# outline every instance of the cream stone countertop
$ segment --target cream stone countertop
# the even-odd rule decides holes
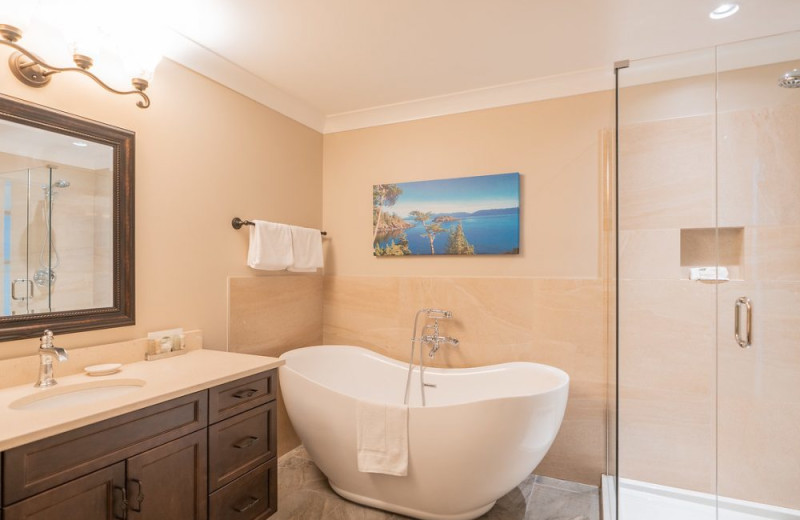
[[[143,361],[124,364],[119,372],[105,376],[89,376],[83,373],[59,376],[57,364],[55,374],[58,385],[48,388],[35,388],[32,381],[28,384],[0,389],[0,451],[8,449],[103,420],[274,368],[282,365],[284,361],[276,358],[201,349],[188,352],[184,355],[153,361]],[[11,409],[10,405],[19,399],[41,392],[50,391],[55,388],[64,389],[70,385],[113,379],[120,380],[139,379],[145,381],[145,385],[126,394],[89,403],[42,410]]]

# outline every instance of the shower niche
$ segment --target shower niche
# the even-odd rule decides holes
[[[0,174],[0,187],[3,214],[0,229],[3,239],[3,264],[0,276],[0,315],[17,316],[111,306],[113,270],[112,254],[112,211],[111,198],[112,182],[110,156],[108,161],[61,156],[65,163],[15,168],[13,163],[37,162],[29,158],[0,152],[0,167],[5,166]]]
[[[716,281],[740,280],[744,279],[744,241],[745,231],[743,227],[720,227],[716,228],[686,228],[680,229],[680,255],[681,279],[695,280],[703,282],[711,282],[713,277],[701,273],[699,278],[697,271],[709,268],[717,270],[718,277]]]

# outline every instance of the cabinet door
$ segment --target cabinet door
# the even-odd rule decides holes
[[[120,462],[44,492],[7,507],[4,511],[4,520],[110,520],[124,517],[123,487],[125,483],[125,464]]]
[[[204,429],[168,443],[128,459],[127,466],[128,520],[205,520],[207,516],[207,437]]]

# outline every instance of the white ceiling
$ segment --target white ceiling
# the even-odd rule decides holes
[[[166,55],[315,129],[327,132],[610,88],[614,62],[672,53],[800,29],[800,0],[737,0],[742,9],[735,16],[714,22],[707,15],[721,0],[381,0],[193,0],[179,9],[160,9],[177,35]]]

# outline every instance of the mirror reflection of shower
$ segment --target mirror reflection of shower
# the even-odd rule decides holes
[[[70,181],[63,179],[58,179],[50,184],[41,186],[43,192],[42,215],[46,229],[39,255],[39,267],[35,273],[33,278],[36,285],[42,287],[54,285],[57,277],[56,270],[60,264],[60,258],[56,247],[53,241],[52,227],[54,216],[54,211],[55,201],[60,190],[70,187]]]

